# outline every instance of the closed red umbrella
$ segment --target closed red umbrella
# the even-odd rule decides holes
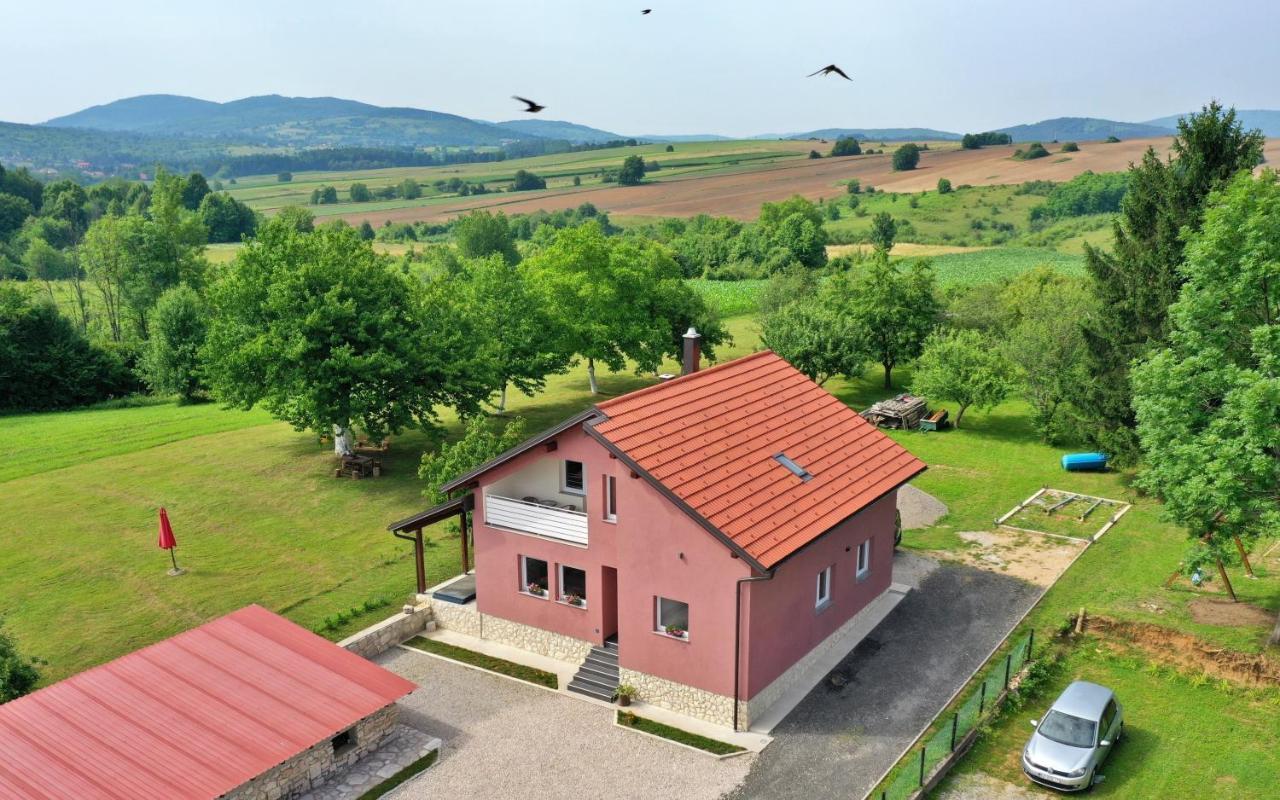
[[[185,572],[177,566],[175,551],[177,543],[165,508],[161,507],[159,511],[159,530],[158,547],[169,551],[173,565],[168,574],[176,576]]]

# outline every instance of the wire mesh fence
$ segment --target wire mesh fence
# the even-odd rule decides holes
[[[939,764],[951,755],[971,731],[979,725],[988,714],[994,710],[998,699],[1031,656],[1034,640],[1034,630],[1014,642],[1007,652],[989,664],[979,680],[974,683],[968,694],[951,714],[938,720],[939,728],[904,757],[890,780],[873,800],[907,800],[916,796]]]

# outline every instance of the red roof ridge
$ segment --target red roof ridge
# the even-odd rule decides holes
[[[671,387],[703,379],[707,376],[724,370],[732,366],[741,365],[749,361],[769,356],[780,359],[771,349],[766,349],[687,374],[624,394],[596,404],[595,407],[603,411],[624,401],[666,390]]]

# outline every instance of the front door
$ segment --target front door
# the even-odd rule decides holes
[[[601,596],[601,635],[603,640],[616,636],[618,628],[617,597],[617,571],[615,567],[602,567]]]

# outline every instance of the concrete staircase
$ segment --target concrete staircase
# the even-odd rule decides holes
[[[607,702],[611,702],[619,685],[618,644],[613,640],[607,640],[603,647],[593,647],[566,689]]]

